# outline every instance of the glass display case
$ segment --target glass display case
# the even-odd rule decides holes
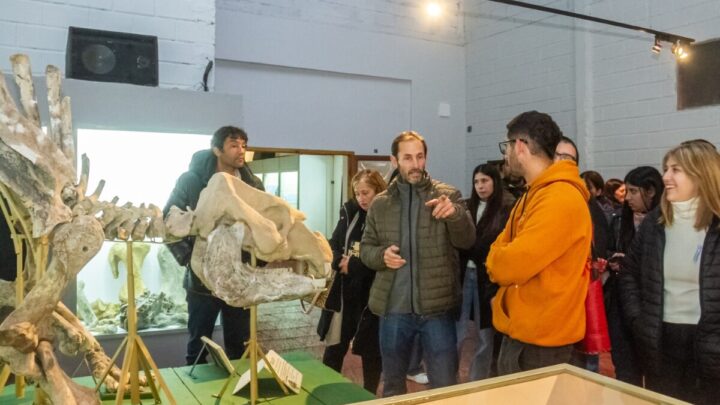
[[[594,405],[689,405],[686,402],[567,364],[560,364],[543,368],[467,383],[365,402],[361,404],[374,405],[405,405],[430,404],[445,405],[478,404],[516,404],[539,405],[573,405],[577,404]]]
[[[128,294],[127,275],[127,248],[132,246],[134,283],[138,318],[138,330],[157,329],[184,328],[187,323],[187,306],[185,300],[185,291],[182,286],[185,268],[178,265],[165,245],[158,243],[136,242],[129,244],[125,242],[105,242],[99,253],[94,257],[77,277],[77,316],[93,334],[107,335],[126,332],[125,327],[126,307]]]
[[[119,197],[118,206],[130,201],[136,206],[153,204],[163,209],[179,176],[187,170],[192,156],[196,151],[210,148],[210,135],[86,129],[79,128],[77,132],[78,168],[82,154],[87,154],[90,160],[88,187],[90,193],[102,178],[107,182],[100,197],[101,201],[109,201],[115,196]],[[282,198],[305,213],[309,228],[330,236],[337,221],[339,207],[346,198],[348,155],[338,154],[313,155],[302,153],[286,153],[275,150],[262,156],[249,153],[247,161],[252,170],[263,179],[267,191]],[[187,308],[182,284],[185,268],[179,266],[161,241],[132,242],[139,331],[186,330]],[[125,334],[124,313],[127,299],[126,262],[128,243],[120,241],[106,241],[98,253],[77,276],[75,312],[90,332],[97,335]]]
[[[94,130],[78,128],[77,133],[78,158],[86,153],[90,160],[90,172],[88,186],[90,192],[101,179],[107,181],[100,198],[104,201],[109,201],[115,196],[119,196],[118,206],[130,201],[137,206],[142,203],[155,205],[163,208],[179,176],[187,170],[193,153],[210,147],[210,135],[203,135],[126,131]],[[154,330],[185,329],[187,322],[187,308],[182,284],[185,268],[178,265],[162,241],[132,242],[138,322],[138,330]],[[98,253],[77,276],[76,299],[76,314],[92,334],[101,335],[125,334],[125,305],[127,301],[127,242],[106,241]]]

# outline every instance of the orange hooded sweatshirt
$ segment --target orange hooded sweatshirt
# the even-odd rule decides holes
[[[525,195],[518,200],[503,231],[492,245],[486,263],[487,270],[491,280],[501,286],[492,302],[493,324],[497,330],[521,342],[549,347],[573,344],[583,339],[585,332],[585,301],[589,280],[585,265],[590,253],[592,234],[592,227],[588,204],[589,193],[579,174],[578,167],[571,161],[559,161],[548,168],[531,184]]]

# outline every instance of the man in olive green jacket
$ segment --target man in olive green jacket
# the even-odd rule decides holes
[[[459,266],[457,248],[471,248],[475,239],[475,231],[472,219],[461,198],[460,192],[453,187],[431,179],[424,170],[427,150],[424,138],[414,131],[402,132],[393,142],[391,159],[399,174],[386,191],[376,197],[368,212],[360,253],[362,261],[377,272],[370,294],[369,305],[371,311],[380,317],[380,339],[384,380],[383,397],[406,393],[405,379],[415,336],[420,335],[430,387],[436,388],[455,384],[458,365],[454,311],[460,303]]]

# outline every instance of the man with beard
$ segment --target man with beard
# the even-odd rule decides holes
[[[420,335],[430,387],[435,388],[456,384],[458,361],[456,348],[455,313],[460,301],[458,248],[468,249],[473,245],[475,237],[474,225],[470,215],[461,199],[461,194],[453,187],[431,179],[425,171],[427,148],[424,138],[414,131],[406,131],[397,136],[392,143],[392,163],[398,170],[399,174],[386,191],[377,196],[368,212],[360,252],[362,261],[377,272],[370,292],[369,309],[380,317],[380,340],[384,380],[383,397],[407,392],[405,380],[415,336]]]
[[[219,298],[215,297],[190,268],[190,260],[194,244],[194,237],[188,237],[178,242],[167,245],[179,264],[187,268],[183,285],[186,290],[186,298],[188,305],[188,322],[189,340],[187,346],[186,363],[192,365],[200,353],[203,344],[201,337],[211,338],[218,315],[221,314],[225,349],[229,358],[234,359],[241,357],[244,351],[245,342],[249,339],[249,310],[230,306]],[[170,207],[174,205],[181,209],[195,209],[201,192],[207,185],[210,178],[217,172],[224,172],[238,177],[251,186],[264,191],[264,187],[261,180],[252,174],[251,170],[245,163],[245,154],[249,137],[243,129],[231,126],[225,126],[218,129],[213,135],[211,141],[211,148],[194,153],[188,170],[178,179],[164,210],[164,215],[168,214]],[[205,363],[207,352],[204,352],[198,363]],[[243,254],[243,262],[249,259],[249,254]]]
[[[590,274],[586,266],[590,255],[592,227],[588,204],[589,193],[580,176],[575,161],[565,160],[552,161],[563,134],[549,115],[530,110],[514,118],[507,126],[507,140],[498,144],[512,174],[523,177],[528,185],[527,191],[517,202],[503,231],[492,245],[486,263],[489,276],[500,287],[492,303],[493,321],[496,330],[504,334],[498,361],[498,374],[503,375],[571,361],[574,343],[583,339],[585,332],[585,301]]]

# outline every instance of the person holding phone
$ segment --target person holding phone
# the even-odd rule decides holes
[[[317,329],[319,335],[327,344],[323,357],[323,363],[341,373],[344,358],[352,340],[354,353],[362,357],[363,380],[364,388],[374,394],[378,387],[382,366],[378,338],[378,318],[367,309],[368,297],[375,273],[361,262],[359,255],[359,244],[364,231],[367,212],[377,194],[385,190],[386,184],[379,172],[365,169],[358,172],[351,181],[354,196],[342,206],[337,224],[329,242],[333,252],[332,268],[338,272],[327,298],[326,307],[322,312]]]

